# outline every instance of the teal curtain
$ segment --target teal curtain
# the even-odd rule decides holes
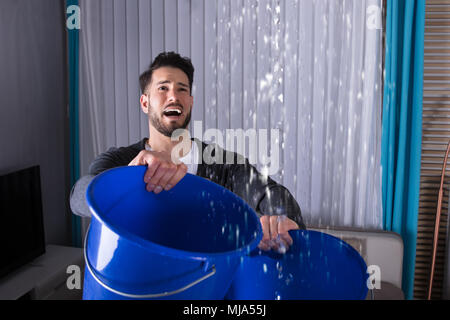
[[[70,143],[70,170],[71,186],[73,186],[78,179],[80,174],[79,157],[78,110],[78,98],[79,88],[78,84],[79,76],[79,30],[75,28],[71,29],[67,28],[68,46],[69,89],[69,109]],[[72,243],[74,246],[81,247],[82,243],[81,238],[81,222],[80,218],[72,213]],[[66,0],[66,5],[65,9],[66,13],[66,22],[72,12],[68,13],[66,9],[73,5],[78,6],[78,0]]]
[[[423,63],[424,55],[425,0],[387,0],[387,8],[385,78],[382,131],[382,151],[381,158],[382,172],[383,218],[384,229],[398,233],[402,236],[404,244],[403,272],[402,287],[407,299],[413,299],[414,278],[419,201],[422,130]]]

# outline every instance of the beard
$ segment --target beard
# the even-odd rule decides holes
[[[152,107],[150,109],[149,117],[151,125],[159,132],[165,136],[168,137],[172,137],[173,132],[178,129],[186,129],[190,122],[191,116],[191,111],[188,112],[183,123],[180,125],[176,122],[171,122],[167,125],[163,123],[162,119],[164,116],[163,114],[159,115],[154,111]]]

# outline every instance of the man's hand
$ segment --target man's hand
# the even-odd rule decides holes
[[[285,253],[292,244],[293,240],[288,233],[289,230],[299,229],[297,223],[290,219],[285,216],[271,216],[265,215],[260,218],[261,223],[263,232],[263,237],[261,241],[258,246],[262,250],[267,251],[271,249],[275,250],[280,253]]]
[[[129,166],[146,165],[148,166],[147,170],[144,176],[144,181],[147,185],[147,191],[157,194],[164,190],[168,191],[180,181],[187,173],[187,166],[181,162],[178,164],[173,163],[170,157],[158,152],[143,150],[129,163]]]

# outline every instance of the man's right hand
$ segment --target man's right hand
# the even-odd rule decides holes
[[[180,181],[187,173],[187,166],[183,163],[177,164],[173,163],[170,157],[159,152],[143,150],[129,163],[129,166],[145,165],[148,167],[144,177],[144,181],[147,185],[147,191],[157,194],[164,190],[168,191]]]
[[[284,254],[289,248],[293,244],[293,240],[287,231],[299,229],[298,224],[294,221],[283,215],[274,215],[270,216],[268,215],[264,215],[260,218],[261,226],[262,224],[263,237],[261,241],[258,246],[261,250],[266,251],[272,249],[280,253]]]

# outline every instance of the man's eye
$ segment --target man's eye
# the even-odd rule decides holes
[[[161,87],[158,88],[158,89],[163,91],[168,89],[166,88],[168,87],[163,86]]]

